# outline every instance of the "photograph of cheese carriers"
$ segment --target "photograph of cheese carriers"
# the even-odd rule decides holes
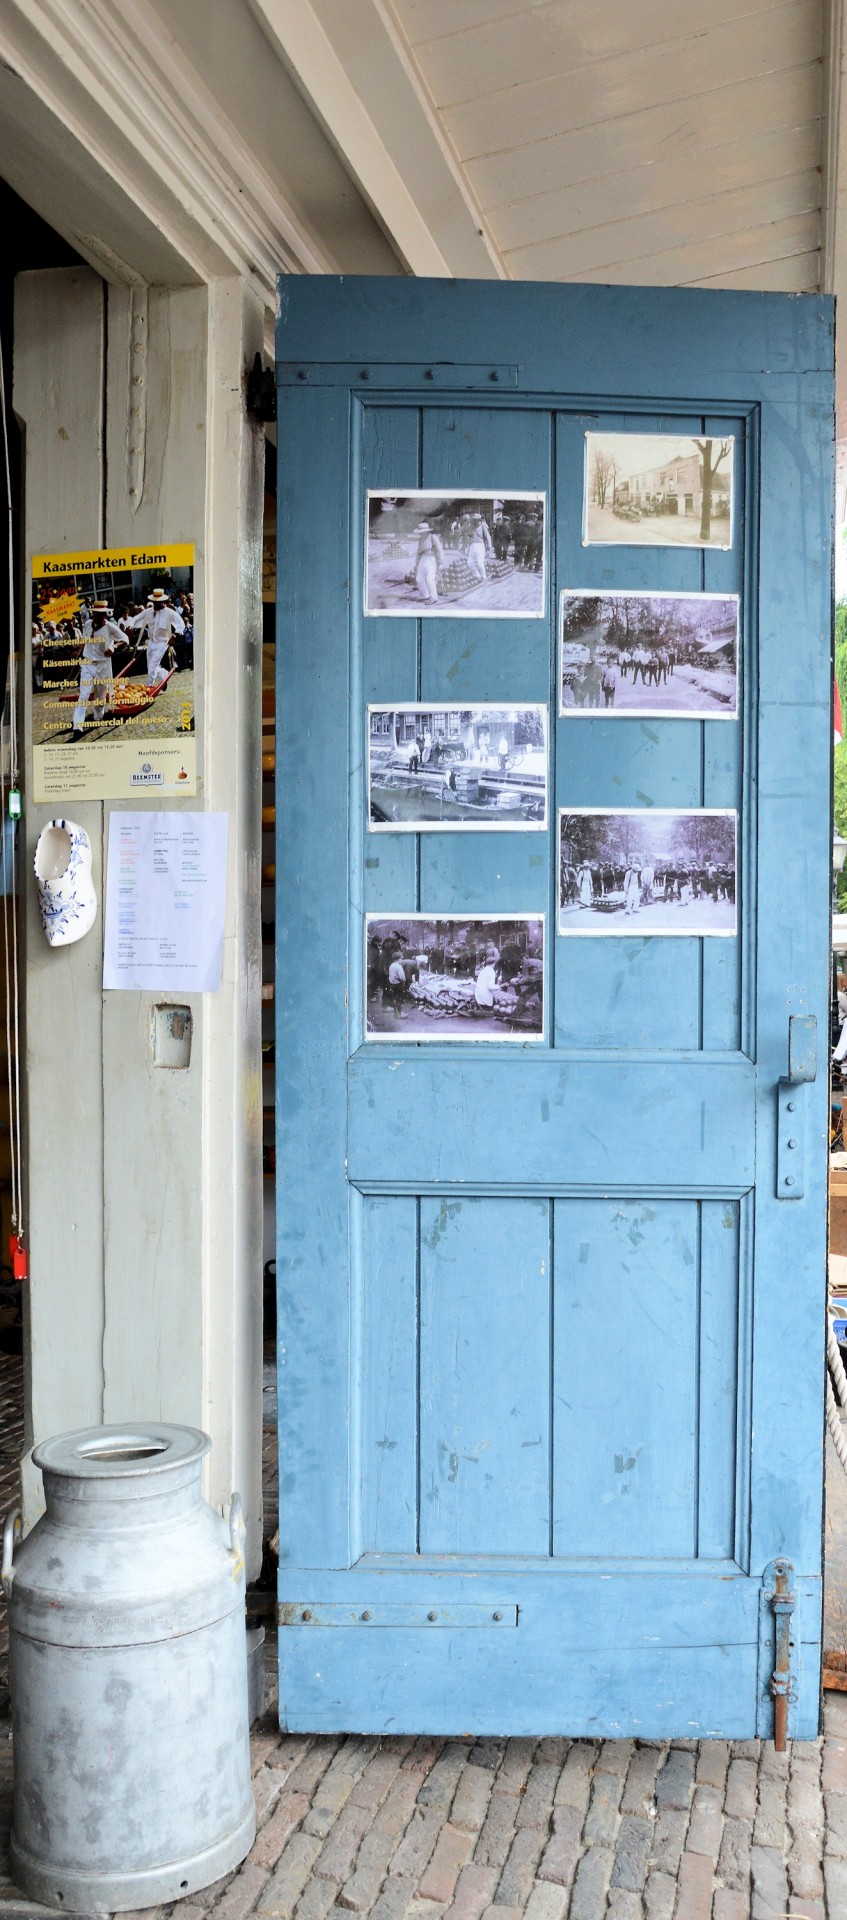
[[[442,831],[543,829],[546,825],[547,715],[543,705],[521,706],[478,705],[462,707],[429,704],[401,707],[370,706],[368,713],[369,821],[371,831]]]
[[[412,1041],[543,1040],[544,1031],[544,916],[366,914],[366,1036],[368,1040]]]

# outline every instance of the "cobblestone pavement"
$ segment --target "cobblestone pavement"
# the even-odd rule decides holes
[[[259,1834],[247,1859],[235,1873],[188,1900],[128,1917],[133,1920],[357,1920],[634,1920],[847,1920],[847,1694],[826,1696],[824,1737],[777,1755],[769,1743],[603,1741],[326,1737],[280,1735],[274,1699],[250,1742]],[[11,1815],[12,1744],[0,1695],[0,1920],[31,1920],[52,1911],[23,1899],[8,1879],[7,1838]],[[20,1361],[0,1354],[0,1497],[13,1504],[21,1446]],[[270,1374],[267,1384],[265,1471],[270,1481],[276,1469],[272,1440],[275,1398]],[[268,1637],[268,1694],[274,1691],[275,1647]],[[5,1683],[6,1637],[0,1647],[0,1676]]]

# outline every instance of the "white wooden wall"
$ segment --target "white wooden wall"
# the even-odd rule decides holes
[[[167,804],[227,811],[230,820],[227,916],[222,991],[193,997],[193,1052],[188,1070],[157,1070],[150,1054],[150,1014],[156,995],[102,991],[102,914],[90,936],[65,951],[47,948],[31,874],[34,845],[50,806],[26,806],[25,913],[27,1164],[31,1278],[26,1370],[28,1441],[82,1424],[156,1418],[203,1426],[213,1437],[207,1492],[222,1510],[237,1485],[246,1506],[250,1574],[261,1560],[261,1351],[260,802],[262,437],[244,413],[243,375],[262,339],[262,309],[239,280],[165,291],[108,287],[88,268],[22,275],[17,284],[14,405],[24,427],[26,551],[166,541],[195,542],[197,737],[201,792]],[[110,806],[74,802],[69,809],[91,836],[100,905]],[[27,1523],[40,1510],[40,1486],[27,1456],[24,1472]],[[145,434],[142,488],[127,455]],[[30,687],[26,683],[24,735],[29,738]]]

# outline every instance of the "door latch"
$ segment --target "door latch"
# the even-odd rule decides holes
[[[807,1106],[807,1086],[815,1081],[817,1070],[817,1022],[815,1016],[792,1015],[789,1019],[788,1048],[788,1074],[778,1085],[777,1172],[776,1198],[789,1200],[802,1198],[805,1190]]]

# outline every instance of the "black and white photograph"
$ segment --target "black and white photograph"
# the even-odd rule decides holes
[[[544,916],[445,915],[436,917],[423,914],[389,916],[369,912],[365,917],[366,957],[366,1039],[398,1042],[459,1041],[542,1041],[544,1036]]]
[[[543,830],[547,823],[547,711],[541,704],[527,706],[420,704],[399,708],[371,705],[368,710],[369,824],[371,831]]]
[[[736,932],[736,813],[732,810],[618,809],[562,808],[559,813],[559,933],[563,935],[627,935],[733,936]]]
[[[731,548],[733,528],[733,437],[587,432],[585,438],[584,521],[583,544]]]
[[[546,497],[544,493],[483,491],[451,493],[419,490],[402,494],[368,491],[364,603],[367,615],[542,618],[545,610],[546,541]]]
[[[687,719],[736,719],[738,711],[738,634],[739,604],[737,595],[630,592],[623,590],[564,590],[560,599],[560,658],[559,713],[564,718],[579,718],[600,712],[607,718],[639,716]]]

